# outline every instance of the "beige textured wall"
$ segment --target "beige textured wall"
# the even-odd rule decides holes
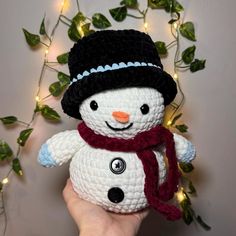
[[[194,224],[188,227],[182,222],[171,223],[164,220],[152,212],[143,224],[139,235],[182,236],[188,235],[197,236],[203,235],[216,236],[224,235],[231,236],[236,235],[235,224],[235,185],[236,173],[235,169],[236,119],[235,99],[236,95],[235,61],[236,49],[235,14],[236,4],[234,0],[223,1],[207,0],[180,0],[186,8],[186,19],[196,22],[197,44],[197,56],[207,58],[207,69],[196,74],[184,73],[181,77],[181,83],[186,95],[186,102],[184,108],[184,119],[190,128],[189,136],[197,149],[198,157],[194,163],[196,168],[192,177],[200,195],[193,200],[194,207],[213,228],[211,232],[206,232]],[[35,130],[25,150],[22,154],[22,164],[25,175],[23,179],[12,176],[6,192],[6,206],[8,221],[7,236],[46,236],[50,235],[65,236],[77,236],[77,230],[67,211],[61,195],[62,190],[68,175],[68,165],[53,169],[45,169],[38,165],[36,160],[39,147],[51,135],[63,130],[75,128],[77,122],[63,115],[58,101],[51,99],[47,102],[62,113],[63,120],[60,124],[54,125],[44,121],[41,117],[37,118],[34,126]],[[34,106],[34,98],[43,57],[43,50],[31,51],[26,44],[21,30],[22,26],[33,32],[37,32],[45,11],[49,18],[47,22],[51,27],[56,20],[58,0],[51,1],[47,0],[27,0],[21,1],[9,0],[0,2],[0,116],[15,115],[24,120],[30,120],[32,110]],[[148,18],[150,33],[154,40],[169,40],[168,26],[161,23],[166,21],[166,15],[159,12],[151,12]],[[89,1],[81,0],[81,9],[90,16],[95,12],[103,11],[108,16],[108,9],[119,5],[119,1],[99,0],[93,0]],[[57,53],[63,52],[71,46],[71,42],[65,38],[66,27],[62,26],[56,36],[56,40],[49,57],[54,58]],[[3,138],[14,147],[18,129],[0,127],[0,138]],[[125,25],[114,24],[116,28],[132,28],[141,29],[137,21],[126,21]],[[55,74],[48,71],[42,92],[46,95],[48,84],[55,80]],[[164,60],[165,68],[172,72],[170,60]],[[7,169],[0,166],[0,178],[6,173]],[[67,14],[72,15],[73,9]],[[187,42],[182,43],[187,46]]]

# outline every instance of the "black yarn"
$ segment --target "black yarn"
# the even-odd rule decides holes
[[[152,63],[161,67],[162,67],[158,53],[153,42],[150,37],[146,34],[138,31],[132,30],[107,30],[105,31],[99,31],[92,34],[79,40],[70,51],[69,60],[68,64],[71,76],[71,78],[76,78],[77,75],[82,73],[86,70],[90,70],[92,68],[96,68],[99,66],[112,65],[113,63],[128,62],[136,62],[134,61]]]
[[[74,45],[69,54],[69,59],[68,63],[71,77],[71,80],[86,71],[99,66],[112,65],[113,63],[128,62],[141,62],[152,63],[162,68],[159,68],[147,66],[137,67],[130,67],[109,71],[92,73],[78,81],[73,83],[69,87],[65,93],[61,102],[64,112],[70,116],[81,120],[81,116],[79,112],[79,106],[85,99],[97,93],[107,90],[129,87],[148,87],[156,89],[164,96],[164,104],[167,105],[171,103],[175,97],[177,92],[176,84],[171,76],[161,69],[163,68],[154,43],[147,34],[133,30],[108,30],[106,31],[98,31],[88,36],[81,39]]]

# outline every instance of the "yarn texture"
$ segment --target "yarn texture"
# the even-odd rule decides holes
[[[159,198],[164,201],[170,200],[174,194],[177,190],[178,180],[179,176],[176,156],[174,144],[173,136],[168,130],[161,126],[154,127],[152,130],[144,132],[139,134],[133,139],[127,140],[112,138],[105,137],[101,135],[97,135],[83,123],[78,126],[78,130],[82,138],[90,145],[95,148],[99,148],[114,151],[133,152],[137,152],[137,155],[143,164],[145,175],[145,180],[144,191],[148,201],[148,203],[158,211],[165,215],[167,219],[174,220],[181,218],[181,213],[177,208],[160,202]],[[159,176],[158,171],[158,164],[156,160],[155,155],[150,149],[157,147],[162,144],[166,144],[166,153],[168,161],[169,166],[169,170],[166,182],[158,188]]]
[[[74,190],[81,198],[100,206],[106,210],[125,214],[139,211],[150,206],[169,220],[176,220],[181,218],[181,212],[177,207],[169,203],[178,189],[179,177],[178,162],[189,162],[193,160],[196,152],[193,144],[180,135],[172,133],[162,126],[166,106],[174,100],[178,89],[174,80],[164,69],[154,43],[147,34],[133,30],[108,30],[106,31],[98,31],[79,40],[72,48],[69,54],[70,85],[63,96],[61,103],[64,112],[71,117],[82,120],[77,130],[64,131],[54,135],[43,144],[39,152],[38,161],[45,167],[59,166],[70,161],[70,176]]]

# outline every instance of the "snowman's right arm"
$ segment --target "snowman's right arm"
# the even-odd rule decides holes
[[[67,131],[61,132],[53,136],[44,143],[41,148],[39,152],[38,159],[39,162],[42,166],[49,167],[59,166],[65,163],[71,159],[78,150],[85,144],[83,140],[80,136],[77,130],[70,130],[72,131]]]

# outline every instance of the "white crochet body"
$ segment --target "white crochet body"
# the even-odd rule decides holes
[[[86,145],[76,153],[70,165],[70,176],[75,190],[82,198],[99,205],[103,206],[106,210],[123,213],[135,212],[148,206],[144,191],[145,176],[142,164],[135,153],[113,152],[99,149],[95,149],[87,145]],[[115,187],[121,188],[124,193],[124,200],[119,203],[113,203],[108,198],[108,190]],[[110,168],[110,164],[113,159],[118,157],[121,158],[126,162],[126,167],[123,173],[119,174],[113,173]],[[165,180],[166,168],[163,157],[159,152],[155,152],[159,167],[159,183],[161,183]]]
[[[127,213],[134,212],[147,207],[148,203],[144,193],[145,175],[142,164],[136,153],[114,152],[100,149],[96,149],[88,145],[80,136],[77,130],[60,132],[51,138],[42,146],[39,155],[39,162],[44,166],[49,167],[61,165],[71,159],[70,170],[70,175],[74,189],[79,195],[79,196],[108,210],[116,212]],[[80,112],[83,120],[89,128],[97,134],[112,138],[131,139],[138,134],[151,129],[157,125],[162,124],[164,113],[164,100],[162,95],[157,90],[150,88],[140,88],[132,87],[106,91],[95,94],[84,100],[80,107]],[[182,136],[174,134],[174,138],[177,158],[181,162],[190,162],[195,156],[195,150],[192,144]],[[154,150],[158,162],[159,170],[159,185],[165,180],[166,172],[166,165],[162,154],[164,150],[163,147],[161,151]],[[110,167],[115,159],[121,161],[125,167],[119,173]],[[115,112],[119,114],[125,114],[126,120],[114,116]],[[142,112],[142,107],[148,105],[148,112]],[[94,107],[90,105],[96,102],[97,106]],[[113,195],[109,197],[109,192]],[[113,167],[116,166],[116,162]]]

